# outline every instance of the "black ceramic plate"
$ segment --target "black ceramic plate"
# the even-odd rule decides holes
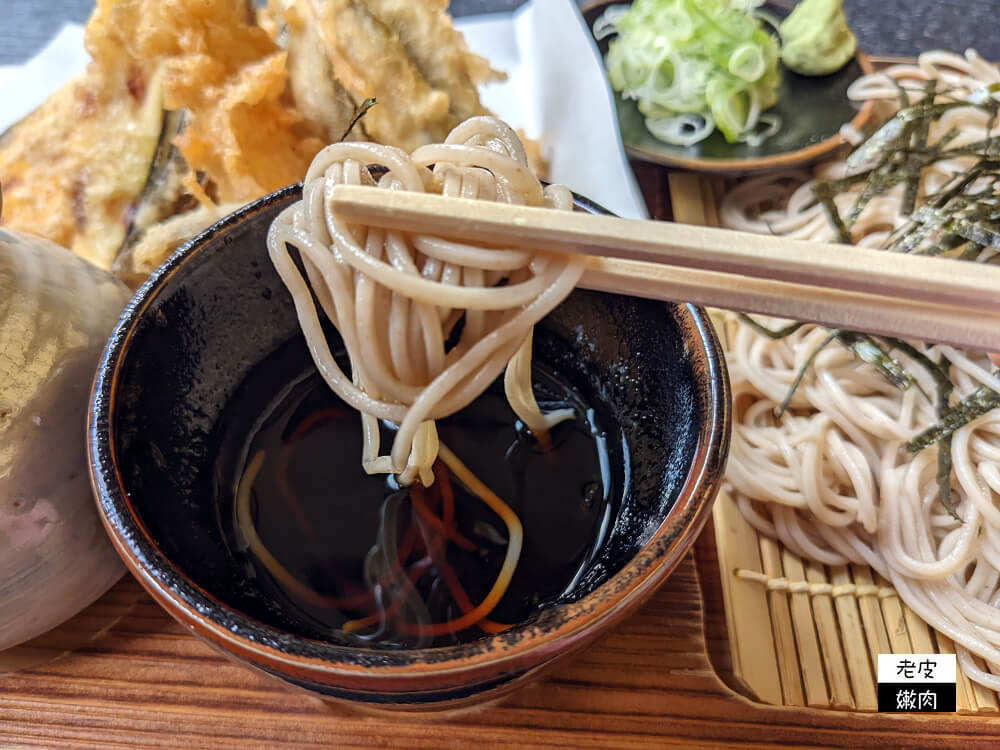
[[[859,108],[847,99],[847,88],[857,78],[873,70],[865,54],[859,52],[854,59],[838,72],[827,76],[809,77],[795,74],[782,66],[782,80],[778,103],[768,111],[778,115],[783,123],[780,131],[755,148],[744,144],[729,144],[718,130],[701,143],[688,147],[674,146],[658,140],[650,134],[634,100],[624,100],[616,91],[614,95],[623,145],[630,156],[652,162],[695,170],[736,174],[799,166],[820,160],[845,143],[838,133],[846,122],[860,129],[872,114],[870,102]],[[583,12],[588,28],[592,29],[594,21],[610,6],[624,4],[615,0],[602,0],[587,7]],[[780,3],[766,3],[764,8],[774,16],[784,17],[789,10]],[[602,56],[606,54],[610,37],[597,41]]]

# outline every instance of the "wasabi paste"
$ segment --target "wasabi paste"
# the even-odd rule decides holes
[[[779,27],[782,43],[781,60],[787,68],[802,75],[815,76],[830,74],[840,69],[850,61],[856,52],[857,40],[848,25],[843,11],[842,0],[802,0]]]

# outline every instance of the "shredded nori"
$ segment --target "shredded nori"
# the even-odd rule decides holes
[[[936,363],[923,353],[907,342],[893,337],[881,337],[894,349],[902,352],[913,359],[925,369],[935,381],[939,392],[946,391],[950,394],[954,387],[949,374],[950,363],[943,357],[941,362]]]
[[[352,131],[355,126],[376,103],[376,97],[371,97],[364,100],[357,108],[352,118],[345,131],[338,141],[343,142]]]
[[[914,379],[905,369],[899,361],[892,357],[890,353],[877,344],[872,338],[864,334],[854,332],[840,331],[837,338],[843,345],[852,351],[860,359],[874,366],[894,385],[901,390],[906,390],[914,383]]]
[[[919,152],[926,149],[931,122],[930,118],[920,118],[914,128],[913,141],[913,151],[906,156],[910,168],[907,172],[905,184],[906,185],[901,209],[902,213],[907,215],[912,214],[915,206],[920,179],[920,159]],[[932,78],[927,82],[924,93],[924,101],[934,101],[937,88],[937,79]]]
[[[738,314],[739,319],[757,332],[773,340],[780,340],[792,334],[806,324],[800,322],[794,322],[778,330],[771,329],[759,323],[747,315],[743,314]]]
[[[952,448],[950,440],[943,440],[938,443],[937,472],[936,479],[941,503],[953,518],[962,522],[952,497],[951,484],[953,466],[952,457]],[[945,374],[945,380],[938,382],[938,394],[937,410],[939,420],[949,408],[950,400],[954,387],[947,375],[951,364],[943,354],[938,368]]]
[[[938,443],[938,467],[936,476],[939,498],[942,505],[952,517],[959,521],[964,522],[959,515],[951,493],[951,481],[953,468],[952,459],[952,448],[950,440],[943,440]]]
[[[816,183],[811,205],[821,204],[840,243],[852,243],[851,230],[869,202],[902,185],[903,197],[899,212],[908,219],[905,224],[891,233],[883,246],[886,251],[948,257],[968,261],[978,261],[987,249],[1000,247],[1000,139],[988,135],[1000,119],[1000,103],[994,97],[1000,84],[991,84],[963,98],[929,80],[918,102],[912,102],[908,91],[893,78],[899,97],[900,110],[852,152],[847,159],[848,175]],[[960,427],[1000,406],[1000,394],[985,385],[952,406],[951,402],[955,388],[949,374],[950,364],[943,356],[938,364],[909,343],[894,338],[832,329],[824,341],[811,352],[775,413],[780,418],[785,413],[808,368],[822,349],[835,339],[878,370],[900,390],[920,385],[892,353],[899,352],[930,375],[936,386],[937,423],[910,440],[905,448],[913,454],[935,444],[938,449],[937,483],[942,507],[960,521],[952,496],[951,435]],[[928,142],[932,127],[945,113],[959,107],[976,107],[989,116],[984,140],[953,146],[959,130],[952,126],[932,144]],[[923,196],[920,208],[917,203],[923,170],[940,161],[970,159],[970,164],[937,190]],[[803,324],[794,323],[775,331],[743,315],[741,320],[770,339],[780,339],[797,331]],[[836,197],[861,185],[860,190],[844,216],[836,204]]]
[[[824,340],[810,352],[807,358],[800,368],[783,401],[774,411],[775,417],[780,419],[787,410],[794,395],[802,381],[806,372],[820,352],[830,343],[837,338],[842,333],[838,330],[832,330]]]
[[[928,428],[906,443],[906,449],[912,453],[917,453],[931,445],[947,441],[955,431],[992,410],[1000,406],[1000,393],[985,385],[978,388],[955,405],[945,410],[936,424]]]
[[[976,107],[987,113],[991,123],[997,119],[1000,103],[988,96],[942,101],[934,81],[928,81],[920,102],[910,105],[908,94],[900,87],[902,109],[848,157],[847,165],[853,174],[835,180],[821,181],[815,186],[815,198],[824,208],[840,242],[850,242],[851,229],[871,200],[903,184],[902,214],[911,218],[905,227],[894,233],[886,250],[933,255],[956,253],[961,258],[976,259],[975,246],[988,246],[1000,243],[1000,209],[994,188],[1000,177],[1000,139],[991,138],[957,147],[948,148],[960,131],[951,127],[935,144],[927,145],[932,124],[945,113],[957,107]],[[936,192],[925,196],[925,206],[915,209],[920,178],[924,169],[937,162],[971,157],[977,161]],[[862,181],[863,185],[845,217],[840,216],[834,198]]]
[[[841,216],[834,200],[836,194],[826,182],[818,182],[814,189],[817,200],[822,204],[833,227],[837,233],[839,242],[846,244],[851,244],[851,237],[849,229]]]

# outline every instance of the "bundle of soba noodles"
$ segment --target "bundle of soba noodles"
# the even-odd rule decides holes
[[[728,477],[737,502],[750,523],[797,553],[824,564],[865,563],[892,582],[902,599],[929,624],[955,642],[961,667],[972,680],[1000,690],[1000,408],[1000,377],[985,353],[731,315],[728,357],[737,412]],[[822,164],[813,176],[802,172],[757,178],[736,187],[724,198],[720,216],[727,227],[809,239],[845,241],[900,252],[930,254],[983,263],[994,262],[1000,247],[1000,139],[1000,71],[971,51],[962,56],[939,51],[923,54],[916,65],[898,65],[856,81],[848,93],[856,100],[878,100],[885,111],[886,123],[844,160]]]
[[[319,373],[341,399],[360,413],[363,437],[362,464],[368,474],[392,474],[417,497],[434,482],[436,458],[505,522],[508,535],[503,563],[488,593],[475,608],[468,602],[462,615],[430,627],[426,610],[405,577],[389,576],[403,582],[405,606],[422,610],[420,633],[453,633],[476,624],[488,633],[507,627],[485,619],[506,593],[520,557],[524,534],[518,515],[439,440],[434,422],[467,407],[506,367],[505,391],[513,411],[544,445],[549,427],[574,416],[571,408],[542,414],[531,389],[532,327],[570,293],[583,272],[583,259],[519,248],[482,247],[446,238],[347,224],[331,210],[331,189],[338,184],[354,184],[572,210],[572,194],[562,186],[543,187],[529,167],[524,148],[510,127],[493,117],[471,117],[451,131],[443,143],[420,146],[410,154],[398,148],[363,142],[338,142],[319,152],[304,179],[302,199],[281,213],[271,225],[267,243],[273,264],[292,295],[302,330]],[[261,451],[249,463],[238,490],[237,510],[246,544],[274,576],[301,588],[268,551],[254,529],[250,511],[250,490],[265,458]],[[326,317],[337,328],[352,369],[349,378],[338,365],[322,327],[314,296]],[[386,555],[384,550],[365,565],[372,591],[398,568],[397,553]],[[388,609],[343,624],[345,633],[386,623]],[[390,453],[380,454],[379,420],[398,426]],[[451,494],[444,471],[440,492]],[[384,570],[378,567],[378,559],[392,560]],[[302,264],[304,276],[293,258],[292,247]]]
[[[513,130],[495,117],[473,117],[455,128],[441,144],[422,145],[410,154],[394,147],[362,142],[338,142],[317,154],[305,177],[302,200],[284,211],[273,223],[268,240],[271,259],[294,299],[299,320],[320,374],[342,399],[361,413],[364,438],[363,466],[368,473],[396,473],[401,484],[432,484],[439,447],[434,421],[457,412],[480,394],[506,367],[505,388],[511,407],[528,427],[540,435],[568,413],[541,414],[530,387],[531,328],[569,294],[582,274],[584,260],[521,248],[479,247],[442,238],[346,224],[330,208],[330,189],[336,184],[354,184],[572,210],[572,196],[564,186],[543,186],[529,168],[524,148]],[[353,373],[348,378],[336,363],[322,330],[309,288],[340,333]],[[378,422],[382,418],[399,426],[390,455],[380,455]],[[299,250],[307,279],[302,276],[289,253],[289,245]],[[442,458],[455,470],[450,452],[441,449]]]

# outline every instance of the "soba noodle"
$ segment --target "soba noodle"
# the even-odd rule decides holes
[[[953,469],[951,491],[958,519],[939,501],[937,446],[910,455],[903,445],[939,419],[934,403],[921,392],[934,394],[935,384],[927,371],[902,352],[898,357],[920,386],[902,391],[844,347],[826,347],[817,355],[781,420],[773,415],[806,360],[829,332],[807,324],[785,338],[772,339],[730,316],[728,359],[738,416],[727,477],[743,515],[759,531],[781,540],[791,551],[824,564],[866,563],[892,583],[902,600],[934,628],[955,642],[960,665],[970,679],[1000,691],[1000,411],[994,410],[955,431],[950,440]],[[723,200],[719,216],[727,227],[818,240],[836,239],[822,205],[812,205],[815,178],[836,178],[849,173],[844,159],[819,166],[814,176],[802,171],[752,179],[733,189]],[[934,78],[956,99],[989,95],[984,86],[1000,82],[1000,71],[970,50],[964,57],[944,52],[923,53],[916,65],[898,65],[855,82],[849,93],[855,100],[874,99],[891,115],[902,85],[914,102],[923,95],[925,81]],[[917,350],[936,362],[946,357],[957,399],[984,385],[1000,392],[1000,383],[986,354],[913,343]],[[909,221],[901,212],[902,185],[870,202],[853,226],[851,239],[860,245],[882,246],[891,233]],[[930,145],[952,130],[954,147],[1000,135],[1000,128],[981,108],[961,107],[946,112],[931,126]],[[936,163],[923,171],[919,196],[936,190],[969,165],[965,158]],[[834,197],[839,209],[847,212],[864,183]],[[1000,248],[987,246],[977,261],[990,262]],[[988,668],[982,669],[973,656],[984,659]]]
[[[272,261],[292,295],[303,332],[320,373],[338,396],[361,413],[364,442],[363,466],[368,473],[395,473],[404,486],[418,479],[426,487],[434,481],[432,466],[439,452],[434,421],[454,413],[473,401],[506,367],[505,387],[511,406],[528,427],[541,434],[567,413],[542,414],[532,394],[530,376],[532,327],[570,293],[583,271],[582,259],[519,248],[482,247],[441,238],[346,224],[330,209],[330,190],[336,184],[366,184],[388,189],[433,192],[452,196],[572,209],[572,195],[562,186],[543,187],[529,169],[523,146],[509,126],[491,117],[475,117],[456,127],[442,144],[422,146],[409,155],[394,147],[345,141],[327,147],[316,156],[305,178],[302,200],[285,210],[273,224],[267,241]],[[349,379],[338,365],[324,336],[309,288],[341,335],[353,375]],[[399,426],[390,454],[380,455],[378,422],[381,418]],[[303,278],[287,249],[297,247],[309,282]],[[446,345],[457,324],[463,326],[458,343],[450,351]],[[369,169],[373,164],[386,170],[376,181]]]
[[[435,421],[455,413],[481,395],[506,366],[504,386],[511,408],[544,446],[550,427],[573,416],[572,408],[542,414],[531,389],[532,327],[570,293],[583,272],[583,259],[520,248],[486,247],[439,237],[347,224],[331,209],[331,189],[341,183],[573,210],[572,194],[562,186],[543,187],[530,170],[522,144],[509,126],[492,117],[475,117],[456,127],[442,144],[424,145],[409,155],[395,147],[344,141],[327,147],[315,157],[304,180],[302,199],[282,212],[269,228],[268,247],[272,262],[292,296],[301,328],[320,375],[341,399],[360,413],[363,442],[361,463],[368,474],[394,474],[399,485],[409,488],[413,511],[446,535],[435,543],[425,540],[428,550],[456,533],[447,513],[439,520],[423,505],[424,489],[433,485],[438,458],[461,483],[495,512],[507,527],[506,554],[495,581],[478,605],[473,605],[443,559],[438,561],[463,614],[432,624],[428,610],[402,568],[405,555],[397,551],[398,495],[387,500],[377,543],[366,558],[365,575],[376,611],[343,624],[344,633],[376,627],[373,638],[383,632],[389,619],[403,617],[422,647],[437,635],[454,633],[475,625],[485,632],[497,632],[508,626],[486,619],[507,592],[521,553],[523,533],[519,516],[438,439]],[[307,601],[317,598],[266,549],[254,528],[250,507],[251,488],[265,458],[262,452],[251,458],[236,493],[237,520],[247,545],[274,578]],[[313,297],[339,332],[351,367],[350,378],[340,369],[323,330]],[[390,453],[380,454],[380,419],[397,427]],[[440,497],[451,496],[447,472],[440,473]],[[296,247],[304,277],[289,250]],[[418,562],[409,573],[423,574]]]

